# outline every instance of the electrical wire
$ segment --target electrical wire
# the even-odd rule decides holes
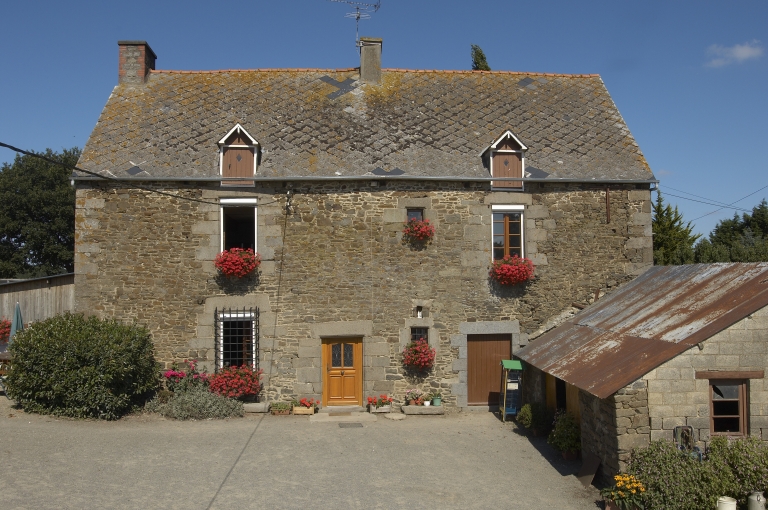
[[[53,164],[67,168],[71,170],[76,170],[95,177],[125,185],[152,193],[158,194],[178,199],[210,205],[220,206],[220,202],[214,202],[206,200],[183,196],[150,188],[136,183],[133,181],[104,175],[82,169],[74,165],[67,164],[34,152],[24,150],[2,142],[0,142],[0,147],[4,147],[16,152],[32,157],[38,158]],[[267,205],[277,203],[278,199],[270,202],[262,202],[258,205]]]

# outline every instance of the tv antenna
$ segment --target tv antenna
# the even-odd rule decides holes
[[[355,12],[346,14],[345,17],[355,19],[356,23],[356,46],[359,47],[361,46],[359,35],[359,21],[362,19],[370,19],[371,17],[370,13],[378,11],[380,7],[380,0],[375,3],[366,3],[347,0],[329,0],[338,3],[346,3],[356,10]]]

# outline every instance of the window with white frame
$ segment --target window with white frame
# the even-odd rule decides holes
[[[257,200],[244,198],[221,198],[220,203],[220,251],[228,250],[233,248],[252,249],[255,253],[257,249],[256,243],[257,227],[256,219],[257,215],[256,208]]]
[[[506,205],[500,206],[494,205],[492,208],[492,256],[493,260],[498,260],[502,259],[506,256],[511,256],[516,255],[520,257],[524,257],[524,227],[523,218],[524,206],[520,205]]]

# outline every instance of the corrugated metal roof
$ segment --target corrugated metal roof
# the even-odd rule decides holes
[[[768,306],[768,263],[737,263],[653,267],[631,282],[578,314],[564,324],[541,336],[516,354],[519,358],[544,371],[601,398],[607,397],[677,355],[763,307]]]

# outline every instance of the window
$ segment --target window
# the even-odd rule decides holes
[[[710,433],[721,435],[746,435],[747,413],[747,404],[746,400],[747,390],[747,381],[742,379],[714,379],[709,382],[710,394]]]
[[[424,213],[423,215],[424,210],[420,208],[407,208],[407,221],[415,220],[420,221],[424,221]]]
[[[249,309],[235,310],[229,309],[215,310],[216,352],[216,368],[247,365],[257,368],[258,364],[258,349],[259,313],[258,309]]]
[[[510,131],[508,130],[485,150],[482,154],[490,153],[490,172],[493,177],[513,178],[515,177],[520,178],[524,177],[525,158],[525,152],[528,148]],[[523,190],[523,181],[492,181],[492,187],[519,190]]]
[[[499,260],[507,256],[511,256],[516,255],[523,258],[523,206],[492,206],[492,228],[493,250],[493,260]]]
[[[228,250],[232,248],[252,249],[256,253],[256,199],[220,199],[221,209],[221,251]]]
[[[225,178],[242,177],[253,178],[256,172],[258,160],[258,142],[252,138],[239,123],[218,142],[220,149],[220,175]],[[254,186],[255,182],[251,180],[222,180],[221,186]]]
[[[411,327],[411,342],[414,342],[420,339],[429,340],[429,329],[425,327]]]

